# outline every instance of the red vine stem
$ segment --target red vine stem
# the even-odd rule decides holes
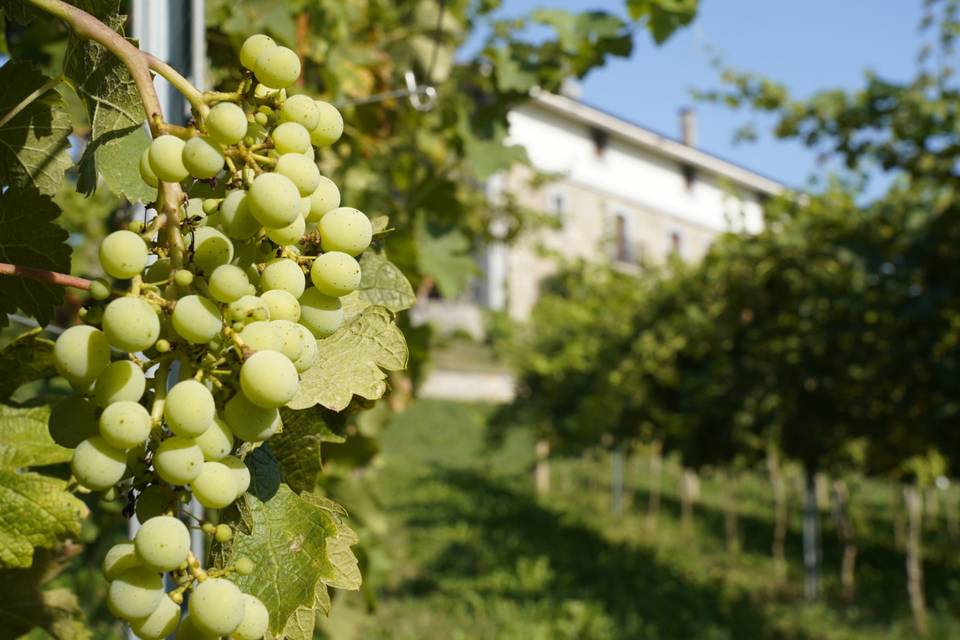
[[[92,281],[87,279],[51,271],[15,265],[7,263],[0,263],[0,275],[11,275],[35,280],[47,283],[85,290],[89,290],[91,285]]]

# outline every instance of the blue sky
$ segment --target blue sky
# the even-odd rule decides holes
[[[821,89],[840,87],[854,89],[862,86],[864,71],[869,69],[888,79],[907,79],[914,73],[916,53],[923,39],[916,28],[922,16],[922,0],[703,0],[696,21],[659,48],[643,32],[639,36],[631,59],[619,59],[588,76],[584,83],[583,100],[634,122],[675,137],[678,132],[678,108],[692,103],[690,89],[718,88],[717,71],[710,65],[711,51],[719,54],[727,65],[764,74],[787,85],[796,96],[804,96]],[[698,103],[699,147],[793,186],[801,186],[816,168],[817,157],[799,145],[776,141],[764,134],[758,143],[733,143],[735,130],[754,116],[715,106]],[[543,6],[573,10],[604,9],[623,14],[624,0],[505,0],[505,15],[515,15]],[[757,120],[759,133],[769,133],[769,123]]]

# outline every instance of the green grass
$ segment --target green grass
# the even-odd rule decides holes
[[[681,530],[677,492],[680,469],[674,464],[665,464],[663,505],[656,534],[647,533],[642,516],[647,497],[646,461],[641,456],[627,461],[628,506],[623,516],[614,518],[609,507],[609,459],[602,455],[552,462],[553,490],[540,500],[532,494],[533,443],[528,435],[518,430],[500,450],[484,448],[485,423],[490,407],[421,400],[396,418],[384,436],[382,461],[370,480],[385,510],[384,558],[374,567],[376,608],[371,612],[357,593],[339,597],[324,632],[333,639],[687,639],[809,639],[914,638],[904,587],[904,558],[893,545],[889,485],[859,482],[854,492],[854,514],[860,535],[857,600],[846,605],[839,596],[839,547],[829,517],[824,517],[825,595],[821,604],[804,605],[801,592],[800,508],[794,480],[787,551],[790,563],[787,585],[774,585],[770,549],[772,517],[766,480],[761,474],[745,476],[734,486],[704,477],[692,535]],[[955,542],[939,519],[928,523],[926,575],[932,639],[960,638],[960,575]],[[726,552],[722,504],[731,491],[739,504],[741,553]]]

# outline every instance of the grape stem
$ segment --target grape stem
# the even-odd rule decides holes
[[[204,94],[194,87],[188,80],[169,64],[147,52],[143,52],[149,68],[165,79],[179,91],[190,103],[192,108],[202,119],[209,113],[209,108],[204,99]]]
[[[151,417],[154,429],[159,429],[162,424],[164,406],[167,393],[167,380],[171,365],[171,357],[166,357],[161,360],[154,376],[154,385],[155,393],[153,403],[151,409]]]
[[[89,290],[93,281],[87,279],[51,271],[16,265],[5,263],[0,263],[0,275],[11,275],[35,280],[46,283],[85,290]]]

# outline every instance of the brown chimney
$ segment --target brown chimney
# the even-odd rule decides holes
[[[686,145],[693,147],[697,147],[697,121],[695,111],[690,107],[683,107],[680,111],[680,127],[681,141]]]

